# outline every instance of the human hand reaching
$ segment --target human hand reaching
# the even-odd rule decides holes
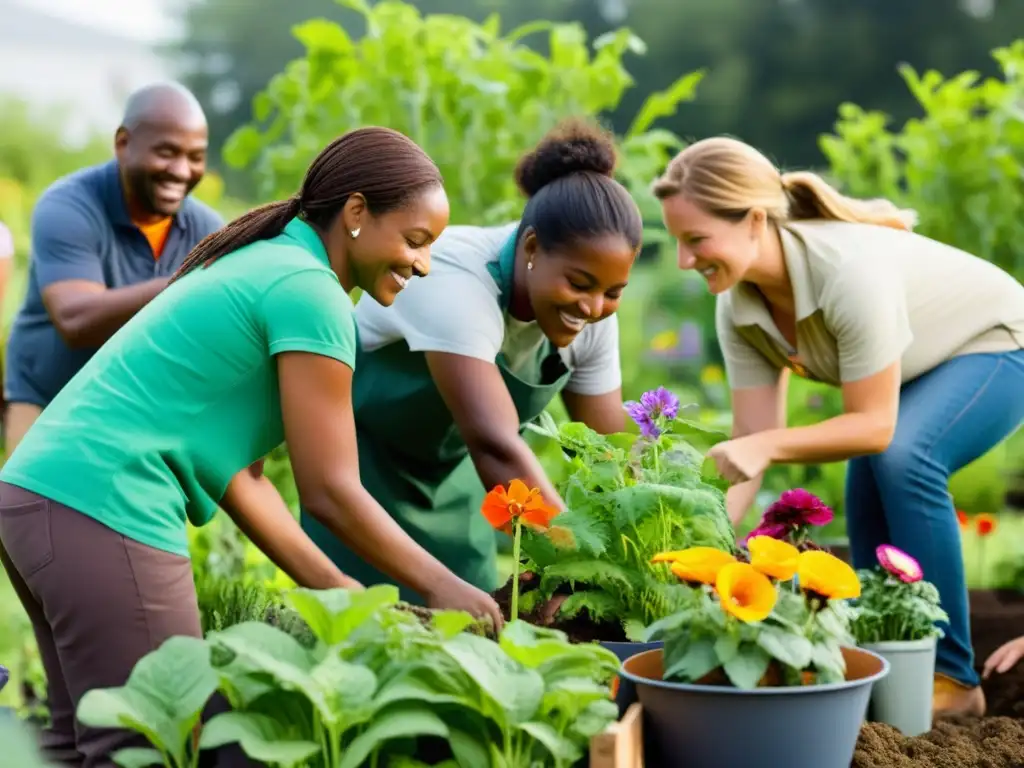
[[[993,671],[1003,675],[1016,665],[1024,655],[1024,636],[1021,636],[1002,645],[986,659],[983,670],[983,678],[988,679]]]
[[[445,580],[425,596],[427,608],[465,611],[477,618],[488,619],[492,622],[496,633],[500,632],[505,622],[500,609],[494,598],[453,574],[450,578]]]

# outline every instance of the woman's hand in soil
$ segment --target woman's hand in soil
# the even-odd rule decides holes
[[[1003,675],[1014,667],[1024,656],[1024,635],[1002,645],[987,658],[983,670],[983,678],[988,679],[993,671]]]
[[[503,627],[504,621],[500,608],[493,597],[452,574],[450,578],[425,595],[427,607],[433,609],[444,609],[465,611],[478,618],[490,620],[497,635]]]
[[[540,616],[544,625],[549,626],[553,624],[562,605],[568,597],[568,595],[555,595],[543,605],[540,610]]]

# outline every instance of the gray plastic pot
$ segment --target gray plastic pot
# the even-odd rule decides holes
[[[907,737],[917,736],[932,729],[932,703],[937,646],[937,637],[914,641],[901,641],[867,644],[860,646],[885,658],[890,664],[890,673],[873,687],[867,719],[888,724],[898,729]]]
[[[644,651],[661,648],[664,642],[617,642],[599,641],[601,646],[611,651],[616,655],[620,662],[624,662],[631,657]],[[620,675],[617,681],[618,685],[615,700],[619,710],[619,719],[621,719],[630,705],[637,701],[636,689],[632,682]]]
[[[691,766],[711,768],[849,768],[873,684],[888,673],[888,662],[881,656],[859,648],[843,648],[847,669],[847,680],[841,683],[790,687],[765,687],[747,691],[729,687],[663,682],[662,650],[645,651],[625,661],[620,674],[633,682],[644,711],[644,726],[655,754],[647,764],[668,768]]]

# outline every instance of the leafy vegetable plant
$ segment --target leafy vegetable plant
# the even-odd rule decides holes
[[[538,575],[538,587],[522,596],[521,610],[529,612],[548,602],[557,593],[569,593],[559,609],[558,619],[570,619],[585,612],[595,624],[621,624],[627,638],[639,640],[645,626],[673,611],[679,594],[670,575],[650,564],[655,553],[703,544],[732,553],[736,548],[733,530],[725,510],[723,486],[713,472],[705,470],[705,451],[727,436],[678,417],[678,401],[663,388],[646,393],[639,403],[627,403],[627,408],[640,427],[641,435],[618,433],[604,436],[575,421],[558,426],[548,417],[532,428],[560,443],[568,468],[559,490],[568,508],[557,517],[557,526],[544,534],[524,530],[522,541],[525,569]]]
[[[891,545],[880,545],[876,552],[880,564],[874,568],[857,571],[863,588],[857,603],[857,614],[852,625],[853,633],[859,645],[872,643],[921,640],[931,637],[941,637],[944,633],[935,622],[948,621],[948,614],[941,608],[938,590],[933,584],[923,579],[923,573],[917,561],[906,553]]]
[[[793,545],[767,536],[758,536],[749,541],[750,562],[742,562],[731,554],[706,546],[659,554],[654,560],[669,564],[671,572],[688,586],[682,608],[654,623],[645,634],[648,641],[664,640],[664,679],[676,682],[729,685],[746,690],[761,686],[821,684],[845,679],[845,663],[840,648],[854,643],[849,629],[854,610],[844,601],[860,595],[860,586],[853,568],[830,554],[819,550],[799,551]]]
[[[123,750],[116,758],[124,766],[161,765],[177,768],[198,764],[191,733],[209,696],[217,689],[227,698],[232,711],[213,717],[204,727],[197,746],[208,750],[237,742],[250,758],[271,766],[330,768],[425,765],[425,754],[463,768],[490,765],[502,768],[531,768],[535,765],[569,766],[583,756],[590,738],[616,719],[617,709],[609,696],[608,683],[619,665],[614,655],[597,645],[573,645],[559,632],[510,621],[496,642],[470,632],[475,620],[461,612],[434,612],[426,624],[421,613],[399,609],[397,588],[379,585],[360,592],[294,590],[289,600],[317,640],[308,648],[282,630],[261,622],[244,622],[213,633],[206,639],[174,638],[140,661],[126,687],[89,693],[82,701],[78,716],[88,724],[134,729],[150,739],[153,750]]]

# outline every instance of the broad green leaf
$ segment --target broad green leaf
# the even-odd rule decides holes
[[[684,645],[675,646],[666,645],[665,652],[665,666],[663,677],[668,680],[676,680],[680,682],[695,682],[713,670],[723,665],[716,654],[714,641],[706,638],[699,638]]]
[[[593,702],[609,698],[609,687],[600,684],[591,678],[579,677],[560,680],[549,686],[543,697],[538,716],[550,720],[550,715],[557,710],[561,712],[561,716],[567,720],[572,721]]]
[[[576,717],[571,727],[572,731],[578,734],[587,742],[594,736],[603,731],[612,723],[618,720],[618,707],[611,699],[605,699],[593,702],[589,705]]]
[[[715,652],[720,662],[724,664],[733,658],[737,653],[739,649],[739,639],[733,635],[729,634],[720,636],[715,642],[714,646]]]
[[[445,669],[446,665],[430,664],[435,659],[425,659],[402,667],[397,673],[382,684],[373,699],[374,707],[387,706],[400,701],[417,701],[432,704],[457,704],[471,709],[474,705],[474,699],[469,680],[458,669],[459,675],[452,674],[452,670]]]
[[[331,653],[309,672],[312,683],[311,688],[319,689],[320,695],[314,702],[323,701],[327,708],[320,712],[324,722],[332,726],[342,724],[346,727],[362,721],[371,716],[373,696],[377,688],[377,678],[372,670],[364,666],[342,660],[337,654]]]
[[[433,612],[433,624],[434,628],[442,637],[447,638],[459,634],[477,622],[472,615],[463,611],[449,610],[439,610]]]
[[[353,45],[352,41],[343,27],[335,22],[320,18],[316,18],[304,22],[293,27],[293,34],[306,48],[317,51],[325,51],[337,54],[343,54],[351,52]]]
[[[443,719],[428,707],[410,703],[403,703],[379,711],[368,727],[348,745],[344,752],[339,768],[360,768],[375,750],[391,739],[424,736],[449,737],[449,730]]]
[[[165,761],[163,756],[157,749],[149,748],[132,747],[119,750],[112,755],[113,762],[122,768],[146,768],[150,766],[165,766]]]
[[[80,700],[77,717],[87,725],[99,728],[126,728],[144,734],[154,746],[173,756],[180,763],[184,764],[188,738],[199,719],[203,708],[217,687],[218,678],[211,666],[209,649],[204,641],[198,638],[180,636],[168,638],[159,648],[139,660],[124,687],[91,690]]]
[[[330,646],[345,641],[353,631],[381,609],[396,604],[399,598],[398,588],[390,584],[372,586],[362,591],[341,589],[321,590],[299,589],[290,591],[288,598],[292,606],[302,617],[321,641]]]
[[[757,641],[761,648],[777,660],[796,670],[804,670],[810,665],[812,657],[812,643],[805,637],[793,631],[765,624],[761,628],[757,636]]]
[[[530,721],[520,724],[518,727],[542,745],[553,757],[557,761],[571,764],[583,756],[583,751],[572,741],[564,737],[551,725],[545,722]]]
[[[302,765],[307,760],[322,750],[317,743],[296,738],[286,723],[276,718],[260,714],[241,712],[227,712],[212,718],[203,728],[200,743],[201,749],[212,749],[237,742],[247,756],[259,762],[289,768]]]
[[[513,725],[527,721],[537,710],[544,694],[544,682],[539,672],[522,666],[505,654],[497,644],[478,636],[461,634],[445,642],[442,647],[461,667],[479,687],[495,710],[495,715]]]
[[[756,645],[749,643],[744,643],[740,648],[737,654],[728,662],[722,665],[726,674],[735,687],[747,690],[755,689],[766,672],[771,658],[763,649]]]

